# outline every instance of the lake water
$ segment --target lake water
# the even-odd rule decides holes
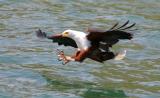
[[[160,98],[160,25],[160,0],[0,0],[0,98]],[[71,55],[75,50],[70,47],[59,46],[46,39],[42,40],[37,38],[35,35],[35,31],[39,28],[44,31],[54,33],[61,32],[67,29],[72,29],[85,31],[89,27],[96,27],[108,30],[107,29],[117,22],[123,23],[129,19],[132,23],[137,23],[136,27],[138,30],[134,33],[134,37],[132,41],[121,41],[113,47],[113,50],[118,51],[125,49],[127,50],[127,55],[125,59],[121,61],[110,60],[102,64],[88,59],[81,63],[72,62],[66,65],[62,65],[57,59],[55,51],[58,48]]]

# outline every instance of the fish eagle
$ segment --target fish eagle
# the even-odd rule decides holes
[[[58,56],[60,61],[64,61],[61,63],[65,64],[71,61],[76,61],[81,62],[85,60],[83,59],[89,58],[91,59],[102,63],[107,60],[111,59],[120,60],[124,58],[126,54],[126,50],[122,51],[124,52],[115,53],[110,50],[110,48],[120,40],[126,39],[130,40],[131,38],[132,40],[133,34],[130,32],[136,29],[131,29],[134,25],[135,27],[135,23],[128,25],[129,24],[129,20],[122,25],[119,26],[119,23],[117,23],[109,29],[107,30],[91,29],[91,28],[84,32],[73,30],[70,29],[66,30],[60,34],[47,35],[46,33],[41,31],[40,28],[37,32],[36,30],[36,35],[41,38],[47,38],[53,40],[53,43],[58,43],[58,45],[70,46],[76,48],[78,48],[77,49],[76,53],[72,56],[68,56],[64,55],[64,52],[57,49]]]

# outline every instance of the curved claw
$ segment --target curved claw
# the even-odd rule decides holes
[[[63,61],[62,64],[64,65],[68,63],[70,61]]]
[[[67,64],[69,62],[62,62],[63,65]]]
[[[58,61],[62,61],[63,66],[64,65],[68,63],[69,61],[68,59],[67,61],[66,55],[65,57],[64,52],[58,49],[57,48]]]
[[[56,51],[57,55],[63,54],[65,53],[61,50],[57,49],[57,53]]]

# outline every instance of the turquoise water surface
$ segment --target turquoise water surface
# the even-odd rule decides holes
[[[0,98],[160,98],[160,25],[160,0],[0,0]],[[129,19],[133,23],[137,23],[136,27],[138,30],[134,34],[133,40],[129,41],[121,41],[113,47],[113,51],[119,51],[125,49],[127,50],[127,55],[125,59],[121,61],[109,60],[103,64],[87,59],[82,63],[72,62],[66,65],[62,65],[57,59],[55,51],[57,48],[62,50],[69,55],[70,55],[76,50],[70,47],[59,46],[46,39],[43,40],[36,38],[35,31],[40,28],[44,31],[55,33],[61,32],[67,29],[72,29],[85,31],[89,27],[97,27],[103,29],[107,29],[117,22],[123,23]]]

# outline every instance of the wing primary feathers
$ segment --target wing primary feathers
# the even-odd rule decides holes
[[[46,38],[47,36],[47,35],[44,31],[43,33],[40,29],[36,31],[36,33],[37,37],[42,38]]]
[[[118,26],[119,23],[117,22],[114,26],[109,29],[109,30],[113,30],[114,28]]]
[[[115,29],[118,30],[126,26],[129,22],[129,20],[126,22],[121,26],[119,27]]]
[[[121,26],[117,28],[115,27],[117,27],[119,23],[116,23],[113,27],[108,30],[108,31],[115,30],[126,30],[131,28],[137,24],[135,23],[134,23],[131,25],[127,27],[127,25],[128,25],[130,21],[129,20],[127,21]],[[134,31],[138,29],[134,29],[132,30],[127,30],[130,31]]]
[[[127,27],[120,29],[121,30],[126,30],[136,25],[136,23],[133,23],[133,24]]]
[[[132,29],[130,30],[126,30],[129,31],[135,31],[139,29]]]

